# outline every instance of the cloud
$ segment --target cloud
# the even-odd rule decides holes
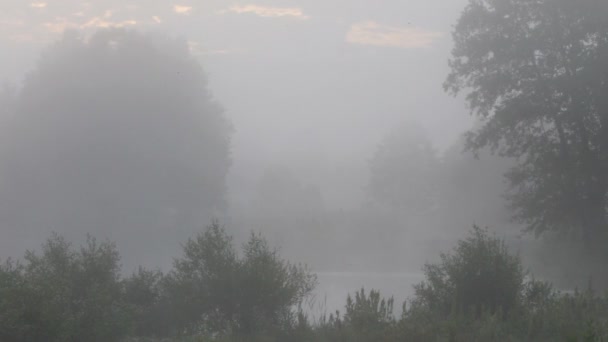
[[[65,19],[67,18],[59,17],[55,18],[55,21],[43,23],[43,26],[53,33],[60,33],[68,29],[76,29],[99,28],[122,27],[132,26],[137,25],[137,21],[132,19],[121,21],[112,21],[111,18],[113,14],[112,11],[107,10],[102,16],[92,17],[83,23],[79,23]]]
[[[69,21],[68,20],[64,18],[58,17],[52,22],[47,22],[43,23],[43,26],[47,28],[50,31],[54,33],[60,33],[66,30],[67,29],[75,29],[81,27],[77,23]]]
[[[230,12],[241,14],[254,14],[261,17],[290,17],[305,20],[309,18],[308,16],[304,14],[303,10],[299,8],[266,7],[262,6],[254,5],[249,5],[241,6],[237,5],[231,7],[221,13]]]
[[[417,48],[425,48],[429,47],[438,39],[444,36],[444,33],[431,31],[418,28],[394,27],[380,24],[373,21],[357,23],[352,25],[346,37],[346,41],[353,44],[414,49]]]
[[[120,27],[133,26],[137,24],[137,21],[132,19],[118,22],[109,20],[113,16],[113,12],[109,10],[106,10],[103,16],[99,17],[94,17],[90,19],[85,23],[79,26],[82,28],[99,28]]]
[[[43,2],[35,2],[30,4],[30,7],[40,9],[45,8],[47,7],[47,3]]]
[[[237,54],[244,53],[244,50],[225,49],[227,48],[212,49],[204,48],[200,43],[195,41],[189,40],[187,42],[190,53],[195,56],[211,56],[220,55]]]
[[[189,15],[192,9],[192,7],[191,6],[175,5],[173,8],[175,13],[185,15]]]
[[[23,27],[25,26],[25,22],[23,20],[17,19],[0,19],[0,26],[15,27]]]
[[[133,20],[127,20],[119,22],[108,21],[101,17],[94,17],[85,23],[79,26],[82,28],[92,28],[90,27],[99,28],[120,27],[124,27],[137,25],[137,21]]]

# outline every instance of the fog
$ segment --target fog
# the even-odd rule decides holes
[[[246,243],[251,231],[258,232],[287,260],[308,265],[320,280],[310,304],[310,312],[333,312],[342,306],[347,295],[363,287],[378,289],[400,303],[414,294],[413,285],[423,280],[422,265],[440,260],[440,253],[448,250],[476,224],[505,239],[510,250],[522,256],[526,269],[570,287],[584,282],[584,275],[569,283],[571,276],[535,235],[524,233],[525,220],[513,221],[507,197],[508,187],[504,174],[521,159],[507,153],[499,157],[489,142],[475,151],[466,150],[466,132],[484,127],[487,122],[472,114],[467,93],[449,94],[443,85],[451,70],[452,32],[468,0],[419,0],[405,1],[299,0],[244,3],[225,1],[49,1],[31,2],[3,0],[0,7],[0,79],[5,85],[0,101],[0,260],[22,256],[25,250],[36,250],[54,231],[79,245],[89,235],[115,242],[121,257],[122,274],[131,274],[140,266],[169,272],[187,240],[217,219],[239,245]]]

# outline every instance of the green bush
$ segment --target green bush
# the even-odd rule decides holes
[[[415,307],[427,309],[443,317],[457,313],[472,313],[479,316],[483,313],[493,313],[507,314],[512,310],[517,307],[524,284],[524,271],[519,257],[510,254],[503,240],[490,236],[488,231],[475,226],[472,231],[470,236],[460,241],[451,253],[442,253],[440,262],[436,264],[426,264],[423,269],[426,280],[415,286],[415,299],[412,304]]]
[[[76,251],[61,236],[53,235],[43,246],[41,255],[27,251],[23,265],[8,263],[4,265],[0,271],[0,335],[2,341],[114,341],[128,335],[130,327],[130,309],[122,300],[122,293],[119,275],[119,258],[115,246],[110,243],[98,243],[95,239],[88,237],[86,245]]]
[[[502,241],[475,227],[469,237],[459,242],[451,253],[443,254],[439,263],[424,266],[426,280],[415,287],[415,294],[398,319],[393,313],[393,298],[386,299],[375,289],[367,293],[363,289],[347,297],[343,315],[338,311],[311,324],[301,308],[302,301],[311,293],[317,279],[304,267],[288,263],[259,235],[253,234],[238,252],[223,228],[215,221],[208,229],[185,243],[183,256],[175,260],[174,269],[165,276],[161,272],[141,269],[121,280],[116,249],[112,243],[97,243],[92,237],[78,251],[56,234],[44,244],[41,253],[28,252],[22,262],[7,261],[0,265],[0,341],[109,341],[154,342],[184,341],[199,342],[269,342],[280,341],[309,342],[435,341],[440,342],[473,341],[608,341],[608,296],[601,296],[590,289],[564,294],[555,291],[550,284],[534,280],[524,282],[522,267],[518,258],[508,252]]]
[[[133,320],[132,334],[141,337],[160,337],[170,335],[174,329],[173,314],[165,293],[164,286],[165,278],[161,271],[152,271],[140,268],[129,277],[123,280],[124,300],[131,309]]]
[[[172,305],[179,331],[190,334],[213,335],[249,335],[261,332],[276,334],[292,329],[298,322],[297,307],[312,291],[316,283],[316,277],[303,266],[293,265],[281,259],[277,251],[271,249],[261,236],[252,234],[249,240],[243,247],[243,256],[239,257],[232,243],[232,239],[218,223],[214,222],[205,232],[188,241],[184,246],[184,256],[175,260],[174,269],[166,278],[166,292]]]

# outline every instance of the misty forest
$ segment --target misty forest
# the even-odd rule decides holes
[[[223,1],[42,1],[0,0],[0,225],[0,342],[85,341],[159,342],[164,341],[332,341],[608,341],[608,0],[594,0],[262,1],[253,5]]]

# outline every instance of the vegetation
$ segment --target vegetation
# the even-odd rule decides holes
[[[129,30],[110,29],[100,31],[89,37],[71,32],[46,50],[43,59],[25,79],[18,91],[7,91],[1,102],[6,112],[0,132],[0,171],[1,175],[0,216],[9,233],[34,227],[48,235],[50,229],[68,234],[84,230],[96,235],[111,234],[119,244],[141,251],[147,250],[138,236],[142,231],[159,241],[183,240],[196,231],[214,209],[223,207],[226,175],[230,164],[229,156],[231,127],[207,86],[206,77],[199,63],[189,52],[185,42]],[[157,264],[158,250],[143,257]]]
[[[0,341],[332,341],[608,341],[608,296],[594,291],[591,280],[588,288],[563,293],[530,275],[505,241],[476,226],[452,250],[441,254],[438,262],[423,265],[424,280],[413,287],[413,296],[402,304],[400,314],[395,313],[395,300],[376,291],[362,289],[347,297],[344,310],[313,317],[303,307],[318,281],[306,266],[285,261],[261,234],[252,233],[240,249],[217,221],[187,240],[168,272],[140,268],[128,277],[122,274],[117,245],[90,237],[77,249],[61,235],[53,234],[38,251],[28,251],[22,259],[5,261],[0,267]],[[71,231],[109,225],[109,232],[124,234],[128,245],[137,244],[143,230],[160,238],[188,232],[207,214],[223,207],[225,178],[229,167],[230,124],[209,92],[203,72],[183,44],[123,30],[105,30],[86,39],[69,34],[47,51],[44,61],[26,78],[18,91],[7,90],[0,96],[1,112],[6,115],[0,142],[0,214],[2,223],[20,229],[48,225]],[[596,0],[470,0],[454,30],[454,47],[445,89],[455,95],[463,92],[479,126],[467,134],[466,147],[476,154],[491,152],[507,158],[491,162],[488,174],[507,167],[508,199],[513,220],[538,236],[558,238],[545,240],[553,249],[565,241],[579,243],[591,252],[593,263],[585,260],[607,283],[608,191],[608,2]],[[391,242],[401,248],[397,233],[404,222],[422,223],[453,202],[467,202],[462,196],[469,184],[497,184],[493,176],[479,183],[470,160],[455,158],[450,151],[440,160],[419,127],[399,127],[381,143],[372,159],[367,194],[369,208],[353,210],[342,216],[367,231],[357,238],[369,254]],[[280,211],[278,229],[295,218],[312,236],[308,217],[327,213],[320,189],[303,185],[287,171],[276,169],[261,176],[252,210],[260,223],[271,212]],[[327,238],[325,250],[333,252],[359,231],[344,229],[335,241]],[[476,200],[461,204],[453,211],[482,212]],[[455,160],[449,172],[439,170],[450,157]],[[453,189],[441,183],[448,172]],[[362,260],[368,256],[362,248],[356,252]],[[575,254],[560,252],[576,263]],[[391,260],[390,268],[407,260]],[[457,221],[459,213],[443,219]],[[320,222],[315,232],[324,237]]]
[[[439,314],[444,317],[455,313],[471,311],[478,316],[485,312],[493,314],[507,314],[517,306],[518,297],[522,289],[524,274],[519,258],[510,254],[503,241],[490,237],[487,232],[475,226],[470,237],[460,241],[452,254],[441,254],[441,263],[425,265],[423,269],[427,280],[415,287],[416,298],[415,305]]]
[[[450,63],[451,72],[445,83],[445,89],[452,93],[467,92],[467,100],[473,113],[482,121],[482,125],[468,135],[468,146],[473,152],[489,146],[501,155],[517,159],[517,164],[506,174],[512,190],[508,193],[514,219],[526,225],[528,230],[537,234],[555,232],[583,241],[588,249],[603,253],[608,227],[606,216],[608,185],[607,173],[608,137],[608,110],[605,94],[608,89],[606,45],[608,41],[608,26],[604,15],[608,10],[608,3],[604,1],[586,0],[581,1],[551,0],[532,1],[518,0],[471,0],[460,17],[453,34],[455,45]]]
[[[550,284],[532,279],[525,280],[521,262],[517,256],[508,252],[502,240],[490,235],[486,230],[475,227],[466,239],[460,241],[450,253],[443,254],[440,263],[425,265],[424,270],[426,279],[415,287],[415,295],[403,305],[401,317],[394,317],[392,299],[382,299],[381,294],[372,290],[368,297],[363,290],[347,300],[345,316],[341,317],[339,312],[320,322],[320,326],[312,327],[316,334],[314,341],[604,341],[608,335],[608,297],[596,295],[592,289],[565,294],[555,291]]]
[[[415,287],[414,296],[404,304],[400,317],[394,314],[394,300],[374,290],[367,292],[363,289],[347,297],[344,313],[338,312],[311,318],[303,309],[302,303],[313,291],[317,279],[305,267],[291,264],[280,257],[276,250],[270,248],[263,237],[253,234],[238,252],[223,227],[214,221],[207,230],[184,243],[183,255],[175,260],[173,269],[168,274],[140,269],[129,277],[120,276],[119,257],[113,244],[89,238],[84,246],[76,249],[62,237],[54,235],[43,245],[40,253],[28,252],[21,262],[7,261],[0,268],[0,337],[2,341],[310,341],[602,341],[608,337],[608,297],[598,296],[590,289],[567,294],[558,293],[547,283],[525,279],[520,260],[506,249],[503,241],[476,227],[448,253],[442,255],[439,263],[424,265],[425,280]]]
[[[400,126],[389,134],[378,147],[370,163],[370,180],[367,188],[368,196],[372,203],[377,203],[398,212],[402,212],[408,216],[427,214],[436,206],[437,196],[437,176],[439,163],[436,157],[431,143],[424,131],[418,124],[408,123]]]
[[[30,252],[26,253],[23,264],[7,261],[0,269],[0,339],[4,341],[105,341],[118,340],[130,331],[132,314],[130,307],[122,298],[123,290],[119,274],[119,257],[113,243],[99,243],[91,237],[80,250],[76,250],[63,238],[54,234],[42,247],[41,254]]]

